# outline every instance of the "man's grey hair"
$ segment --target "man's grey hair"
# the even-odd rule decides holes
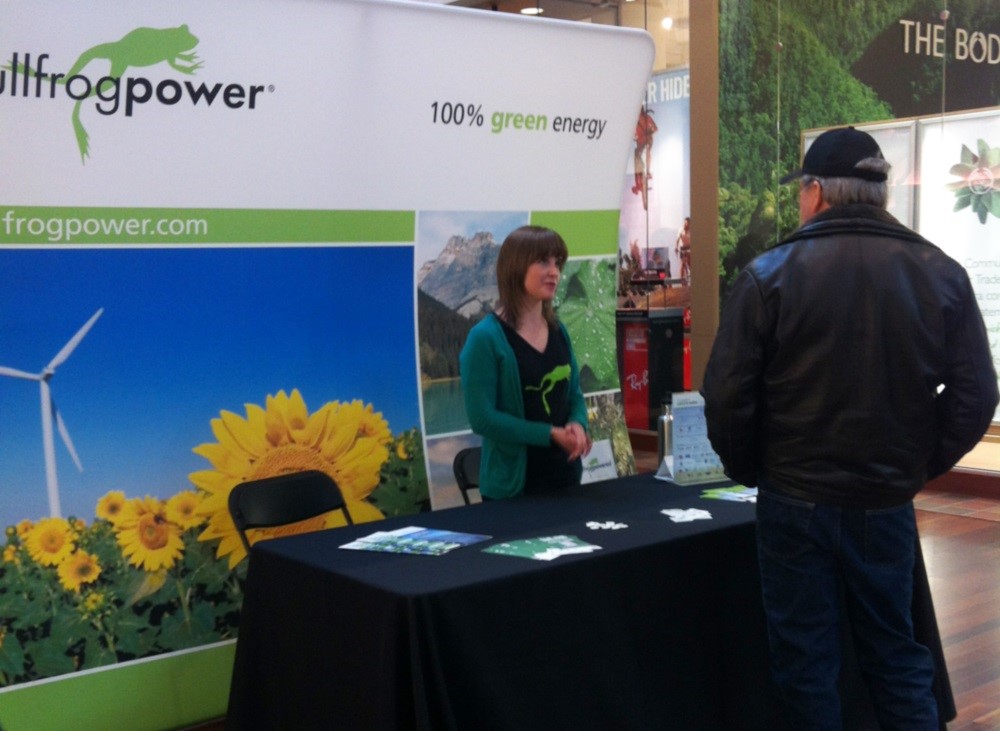
[[[888,181],[877,182],[851,177],[830,177],[826,178],[808,175],[803,175],[800,183],[804,186],[815,180],[820,184],[824,201],[831,206],[845,205],[855,203],[869,204],[884,209],[888,206]],[[855,167],[888,174],[891,166],[884,158],[869,157],[859,161]]]

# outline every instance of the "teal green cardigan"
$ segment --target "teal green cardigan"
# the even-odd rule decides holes
[[[551,424],[525,420],[522,387],[516,358],[497,316],[489,315],[471,329],[460,355],[460,371],[465,407],[472,430],[483,438],[480,472],[480,494],[496,500],[522,494],[525,481],[528,445],[545,446],[550,444]],[[568,333],[560,322],[559,326],[569,345],[571,372],[569,384],[569,421],[579,423],[589,433],[587,409],[579,381],[579,370]],[[582,462],[576,460],[577,469],[582,473]]]

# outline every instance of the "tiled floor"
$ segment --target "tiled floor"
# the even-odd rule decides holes
[[[916,509],[1000,522],[1000,492],[994,499],[930,490],[925,490],[917,495],[913,502]]]
[[[994,493],[991,488],[984,490],[977,490],[970,494],[965,494],[944,490],[926,489],[914,498],[914,504],[917,509],[1000,522],[1000,486]],[[997,480],[996,484],[1000,485],[1000,441],[983,441],[959,461],[957,466],[959,471],[964,470],[979,478],[980,485],[983,475],[991,475]]]

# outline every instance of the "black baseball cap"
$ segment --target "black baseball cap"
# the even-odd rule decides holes
[[[857,168],[857,163],[864,159],[873,157],[884,158],[874,137],[851,126],[826,131],[817,137],[806,152],[801,168],[782,177],[780,183],[785,184],[806,175],[821,177],[853,177],[876,182],[887,181],[887,173]]]

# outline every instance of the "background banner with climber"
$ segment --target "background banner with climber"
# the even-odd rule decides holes
[[[625,188],[622,198],[620,244],[622,254],[633,268],[662,269],[668,278],[687,277],[678,238],[683,228],[685,218],[690,216],[690,71],[684,68],[654,75],[649,81],[633,134],[633,143],[625,178]]]

